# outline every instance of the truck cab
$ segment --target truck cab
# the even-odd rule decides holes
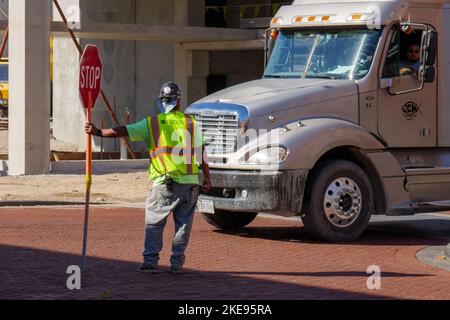
[[[204,132],[212,175],[213,189],[207,194],[201,195],[198,209],[209,223],[223,229],[241,228],[251,223],[258,213],[268,213],[286,217],[301,217],[306,230],[314,237],[334,242],[354,241],[363,233],[373,215],[402,215],[449,210],[450,202],[450,24],[450,0],[389,0],[367,1],[343,0],[296,0],[289,6],[281,7],[266,33],[266,70],[262,79],[229,88],[204,98],[190,106],[185,112],[195,115]]]

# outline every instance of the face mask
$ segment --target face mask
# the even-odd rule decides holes
[[[170,113],[172,111],[177,107],[178,103],[178,99],[174,98],[172,99],[163,98],[165,99],[159,99],[157,104],[161,113],[166,114]]]

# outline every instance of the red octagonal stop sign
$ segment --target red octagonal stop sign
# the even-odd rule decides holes
[[[85,108],[94,108],[99,95],[101,91],[102,73],[102,64],[100,56],[98,49],[95,45],[87,45],[82,56],[80,64],[79,87],[81,99],[83,103]],[[89,101],[89,94],[91,97],[91,101]]]

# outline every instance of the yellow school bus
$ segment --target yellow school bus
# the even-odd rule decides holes
[[[0,61],[0,114],[5,116],[8,114],[9,96],[9,62],[8,58],[2,58]],[[53,38],[50,38],[50,80],[53,81]]]
[[[8,81],[9,77],[8,66],[8,59],[1,59],[0,62],[0,113],[2,113],[6,115],[8,110],[9,90],[9,85]]]

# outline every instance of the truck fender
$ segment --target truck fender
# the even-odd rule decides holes
[[[357,125],[347,121],[329,118],[316,118],[290,124],[281,130],[280,137],[280,144],[284,146],[288,149],[289,155],[285,162],[281,165],[281,170],[313,169],[319,159],[329,151],[341,147],[351,147],[366,151],[384,150],[385,146],[367,130]]]

